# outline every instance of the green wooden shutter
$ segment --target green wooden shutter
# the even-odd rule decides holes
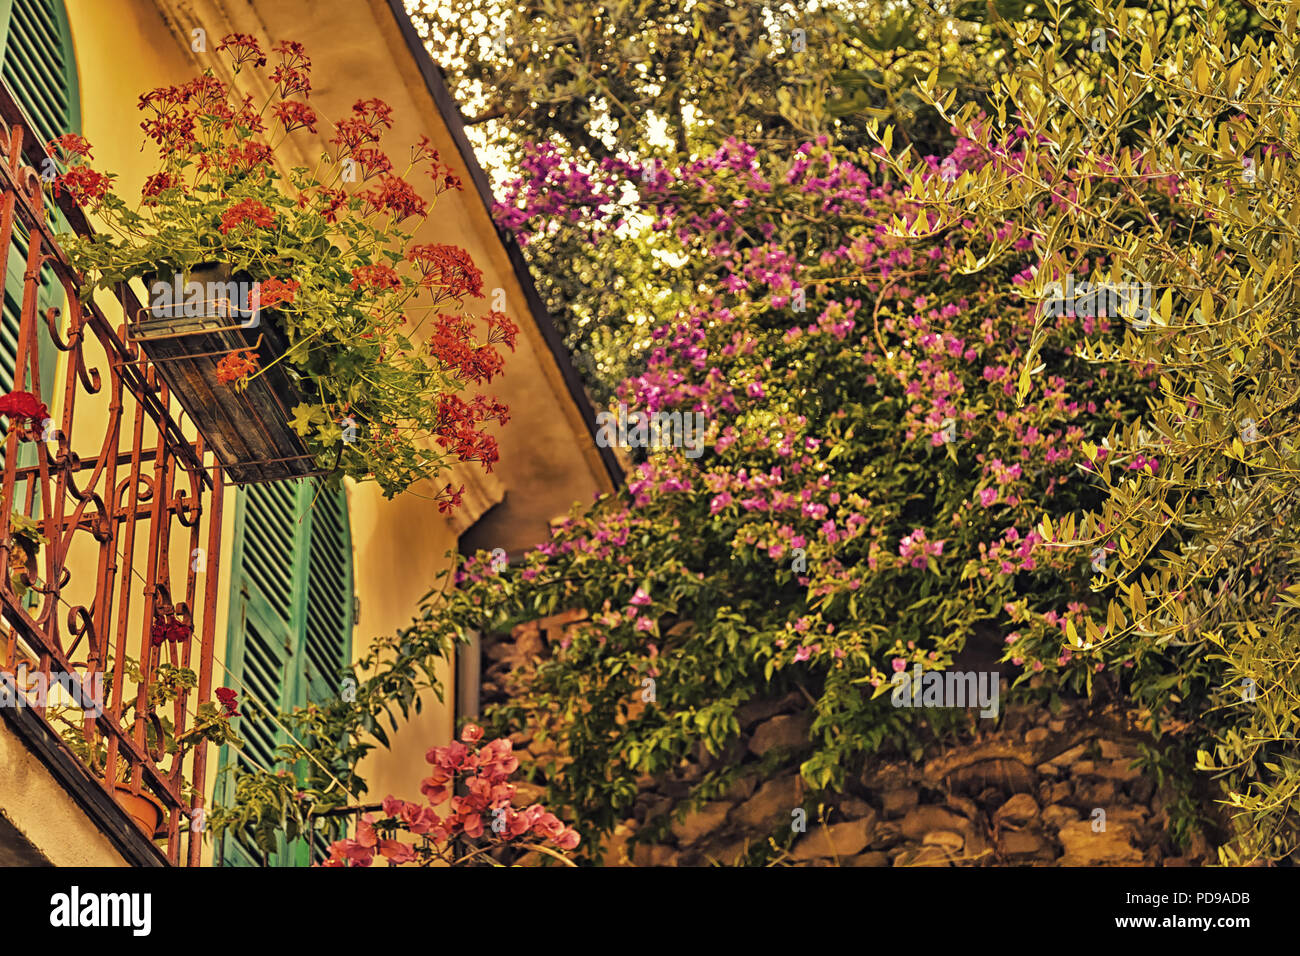
[[[277,746],[288,743],[288,738],[255,702],[260,701],[276,712],[339,693],[339,670],[350,663],[353,604],[351,541],[345,494],[322,491],[317,481],[283,481],[239,490],[231,579],[230,622],[226,668],[230,685],[242,690],[238,731],[245,742],[245,754],[223,747],[220,763],[223,768],[236,761],[270,767]],[[304,865],[323,857],[328,840],[317,834],[310,845],[301,839],[288,846],[282,837],[269,861],[270,865]],[[220,859],[224,865],[258,865],[263,861],[259,849],[234,838],[223,840]],[[222,776],[217,797],[224,800],[228,789]]]
[[[63,133],[81,133],[79,86],[74,53],[63,0],[0,0],[0,74],[42,144]],[[29,240],[26,228],[16,222],[5,268],[3,295],[0,304],[0,392],[31,388],[25,369],[19,379],[15,367],[20,324],[23,281]],[[57,352],[43,322],[37,322],[42,401],[52,402]],[[45,267],[41,274],[37,305],[42,315],[46,309],[63,305],[64,297],[51,269]],[[54,231],[68,231],[66,220],[52,203],[47,203],[47,217]],[[35,449],[27,445],[20,451],[20,466],[36,463]],[[7,420],[0,428],[0,441],[7,432]],[[40,511],[39,499],[34,504],[34,514]]]
[[[78,74],[63,0],[0,0],[0,73],[43,144],[63,133],[81,133],[81,121]],[[5,392],[14,387],[15,362],[23,277],[28,246],[25,231],[17,228],[9,251],[0,324],[0,386]],[[42,397],[48,402],[52,393],[55,352],[42,326]],[[52,271],[44,271],[38,305],[41,310],[62,304],[62,290],[55,287]],[[56,230],[67,228],[62,216],[52,211],[51,223]]]
[[[66,12],[63,0],[0,0],[0,16],[4,16],[3,39],[4,47],[2,75],[18,101],[23,105],[32,124],[44,143],[64,133],[80,131],[80,104],[77,72]]]

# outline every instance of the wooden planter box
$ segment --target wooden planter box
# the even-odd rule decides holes
[[[288,347],[275,310],[261,310],[256,325],[245,327],[250,313],[239,311],[239,304],[219,298],[205,300],[200,315],[187,315],[184,301],[168,306],[151,302],[128,328],[129,337],[138,344],[191,419],[222,466],[229,481],[237,486],[324,474],[289,423],[293,408],[304,400],[283,362],[270,366]],[[259,368],[268,368],[240,390],[217,379],[217,365],[229,352],[248,348],[259,356]],[[194,268],[186,280],[204,284],[232,282],[230,267],[224,264],[207,264]],[[156,280],[171,283],[173,277],[162,275]],[[145,283],[152,295],[153,281]]]

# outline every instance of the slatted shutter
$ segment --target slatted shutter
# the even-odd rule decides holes
[[[311,531],[304,627],[305,641],[305,692],[308,700],[319,701],[339,693],[338,667],[347,663],[346,646],[340,640],[351,633],[354,611],[350,533],[345,495],[322,493],[311,513]]]
[[[0,74],[43,144],[64,133],[81,132],[79,87],[75,59],[63,0],[0,0]],[[3,306],[0,316],[0,386],[5,392],[13,388],[23,279],[28,246],[25,231],[16,229],[6,266]],[[41,310],[62,304],[62,290],[55,288],[52,272],[43,272],[38,306]],[[41,350],[43,397],[48,401],[51,395],[55,351],[48,342]],[[67,227],[60,215],[52,211],[51,223],[56,230]],[[42,328],[42,339],[49,338]]]
[[[63,0],[0,0],[0,74],[42,144],[62,134],[81,132],[79,87],[75,58]],[[24,369],[15,387],[17,351],[26,258],[29,249],[27,230],[16,222],[5,268],[3,294],[0,304],[0,392],[31,388]],[[41,397],[47,404],[52,401],[57,352],[43,322],[37,322],[41,380]],[[37,298],[38,312],[64,304],[64,296],[49,267],[42,270]],[[47,216],[54,231],[68,230],[67,222],[51,201],[47,203]],[[19,466],[36,463],[35,447],[24,446],[19,452]],[[7,433],[8,421],[0,425],[0,441]],[[33,514],[40,512],[40,500],[33,502]],[[33,591],[27,599],[34,604],[38,597]]]
[[[0,0],[0,15],[5,17],[3,67],[0,71],[18,101],[24,106],[35,129],[44,143],[66,132],[80,132],[80,104],[75,59],[63,0]]]
[[[276,747],[290,741],[257,701],[276,712],[339,693],[338,671],[350,661],[353,612],[351,541],[345,495],[321,490],[317,481],[283,481],[239,490],[231,583],[230,624],[226,669],[231,685],[243,690],[239,731],[246,744],[242,753],[223,747],[221,767],[238,760],[247,766],[271,767]],[[272,865],[304,865],[322,857],[328,841],[318,835],[310,846],[301,839],[288,846],[281,837],[278,851],[267,861]],[[256,847],[231,838],[222,842],[221,861],[224,865],[260,865],[263,857]],[[229,799],[224,784],[219,784],[219,799]]]
[[[241,752],[224,748],[220,765],[226,767],[233,759],[246,768],[272,766],[276,747],[288,741],[265,710],[276,713],[292,704],[294,689],[291,677],[293,586],[300,533],[296,483],[285,482],[251,487],[238,493],[232,574],[226,684],[240,692],[242,716],[237,727],[245,745]],[[251,845],[233,839],[225,841],[224,862],[254,866],[261,859],[259,851]]]

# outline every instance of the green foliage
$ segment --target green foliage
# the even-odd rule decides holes
[[[337,676],[353,680],[356,694],[329,698],[273,715],[288,729],[289,743],[279,746],[270,767],[253,765],[237,759],[219,771],[229,778],[228,797],[208,814],[209,831],[215,840],[226,833],[239,834],[267,854],[278,851],[282,834],[288,840],[317,831],[330,840],[340,837],[349,818],[339,812],[354,804],[366,791],[366,781],[356,773],[360,761],[377,746],[389,746],[388,730],[395,730],[420,709],[420,693],[431,691],[442,701],[444,691],[435,671],[439,661],[450,659],[457,635],[448,632],[445,641],[414,641],[415,635],[424,633],[419,622],[411,628],[376,640],[367,654]]]
[[[21,560],[13,561],[13,569],[10,574],[10,582],[15,595],[20,599],[25,597],[31,584],[36,583],[32,572],[36,569],[36,561],[40,548],[48,543],[38,521],[19,512],[10,512],[8,520],[8,532],[10,540],[17,546]]]
[[[196,740],[202,738],[218,743],[242,744],[221,708],[209,701],[199,704],[192,727],[180,736],[176,735],[174,721],[163,712],[166,705],[189,697],[198,685],[197,675],[190,668],[163,661],[157,665],[138,712],[144,724],[146,748],[151,752],[179,756]],[[94,769],[103,766],[107,758],[107,742],[95,723],[91,723],[91,738],[87,741],[84,711],[52,706],[48,712],[50,719],[61,726],[60,735],[69,748]],[[128,690],[125,694],[120,718],[122,726],[129,726],[136,718],[138,697]],[[138,687],[145,679],[136,659],[127,656],[123,662],[124,677]],[[102,676],[102,686],[111,688],[115,684],[111,666]],[[119,778],[129,765],[120,756],[117,771]]]
[[[701,160],[705,184],[670,186],[676,253],[699,263],[703,288],[692,307],[658,332],[648,367],[619,387],[619,398],[635,407],[652,395],[659,410],[709,409],[706,451],[697,461],[678,449],[650,451],[621,492],[574,511],[549,542],[516,567],[496,573],[485,554],[469,564],[455,594],[426,602],[418,639],[443,642],[460,627],[494,631],[560,610],[582,608],[591,617],[489,717],[498,732],[526,729],[563,745],[563,758],[540,769],[552,804],[568,806],[593,837],[629,815],[639,775],[667,775],[687,761],[699,762],[705,774],[684,800],[715,793],[737,770],[726,749],[739,737],[738,707],[798,689],[812,704],[811,738],[796,754],[804,780],[814,790],[842,789],[878,748],[915,751],[935,737],[972,730],[969,712],[895,707],[890,675],[917,665],[942,670],[971,646],[987,666],[1001,655],[1026,690],[1088,692],[1099,679],[1115,690],[1127,686],[1125,658],[1086,653],[1071,639],[1088,615],[1088,559],[1049,545],[1037,530],[1043,507],[1059,517],[1102,503],[1101,487],[1080,449],[1141,412],[1151,388],[1123,362],[1097,370],[1083,357],[1084,343],[1117,335],[1070,315],[1046,329],[1028,403],[1016,400],[1015,378],[1036,323],[1023,291],[1030,230],[1012,221],[930,228],[915,206],[864,158],[858,167],[836,149],[809,147],[786,162],[727,152]],[[749,197],[735,233],[699,227],[699,212]],[[960,143],[952,163],[977,169],[984,155],[973,137]]]
[[[1036,246],[1043,259],[1039,282],[1077,270],[1076,247],[1090,250],[1109,264],[1102,275],[1150,283],[1156,304],[1149,324],[1082,352],[1090,361],[1128,361],[1147,368],[1157,384],[1149,411],[1105,437],[1100,475],[1108,498],[1062,530],[1061,544],[1114,549],[1094,588],[1106,600],[1086,626],[1086,640],[1130,654],[1139,664],[1133,693],[1156,707],[1181,710],[1194,721],[1199,747],[1195,766],[1221,782],[1240,833],[1222,852],[1225,863],[1284,858],[1300,847],[1300,817],[1293,808],[1300,781],[1294,738],[1300,721],[1295,673],[1300,562],[1295,511],[1300,498],[1300,448],[1295,440],[1300,399],[1295,271],[1300,207],[1293,158],[1300,150],[1293,113],[1292,78],[1299,67],[1295,5],[1266,2],[1248,5],[1208,3],[1170,14],[1095,3],[1093,21],[1110,33],[1107,48],[1080,56],[1079,41],[1033,25],[1006,24],[1018,66],[994,95],[999,129],[1022,126],[1052,161],[1021,167],[999,162],[948,186],[931,183],[929,203],[942,223],[958,207],[995,221],[1015,211],[1038,208]],[[1140,671],[1144,660],[1173,660],[1178,666],[1155,681]],[[1033,354],[1023,363],[1022,388],[1030,381]],[[956,121],[962,127],[974,117],[967,108]]]

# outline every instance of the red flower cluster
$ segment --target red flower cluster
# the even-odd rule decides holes
[[[241,144],[229,146],[222,157],[218,157],[217,164],[223,171],[237,173],[250,172],[259,165],[270,166],[273,159],[273,151],[268,145],[251,140],[244,140]],[[207,159],[206,154],[202,159]]]
[[[508,409],[498,401],[479,395],[469,404],[453,394],[440,395],[433,431],[441,445],[463,462],[480,462],[489,474],[499,457],[497,441],[492,435],[475,427],[480,423],[491,420],[508,421]]]
[[[335,136],[329,141],[340,146],[340,156],[351,155],[366,144],[379,142],[379,134],[361,119],[351,118],[340,121],[335,126]]]
[[[390,290],[400,290],[401,282],[397,274],[390,266],[381,263],[373,265],[358,267],[352,270],[353,279],[350,285],[354,289],[361,289],[366,288],[380,292]]]
[[[339,211],[347,207],[349,200],[348,196],[342,189],[332,189],[322,186],[317,193],[325,201],[320,213],[327,223],[333,223],[337,221]]]
[[[156,203],[158,196],[164,191],[181,185],[181,180],[179,176],[166,172],[161,172],[148,177],[142,189],[142,199],[149,203]]]
[[[271,80],[277,86],[280,97],[285,98],[300,93],[305,97],[309,96],[311,88],[309,76],[311,63],[302,44],[295,41],[283,41],[274,48],[274,52],[280,54],[281,60],[271,75]]]
[[[112,184],[110,178],[84,165],[79,165],[71,168],[54,179],[53,186],[56,197],[66,191],[78,204],[93,204],[103,199]]]
[[[12,422],[26,421],[29,427],[34,428],[39,426],[49,417],[46,405],[29,392],[25,391],[12,391],[0,397],[0,414],[9,417]]]
[[[479,298],[483,297],[482,275],[467,251],[455,246],[437,243],[412,246],[407,255],[407,260],[416,266],[423,277],[422,284],[441,289],[441,294],[460,299],[469,294]]]
[[[435,498],[439,514],[450,515],[461,505],[466,486],[462,485],[456,491],[452,492],[452,486],[449,482]]]
[[[318,118],[316,112],[306,104],[301,102],[284,100],[272,107],[272,113],[282,124],[287,132],[304,127],[310,132],[316,132],[316,123]]]
[[[373,98],[368,100],[359,99],[353,106],[353,111],[360,120],[373,128],[380,126],[387,128],[392,128],[392,108],[378,98]]]
[[[460,178],[449,165],[433,163],[428,173],[435,185],[435,194],[440,194],[449,189],[463,190],[463,186]]]
[[[420,141],[412,147],[412,165],[424,162],[429,162],[429,169],[428,173],[435,185],[435,196],[450,188],[461,189],[462,185],[459,176],[453,172],[450,166],[440,163],[440,152],[433,146],[426,136],[421,136]]]
[[[486,383],[502,371],[504,363],[502,357],[491,344],[477,347],[470,344],[473,333],[470,321],[466,317],[452,314],[441,313],[438,317],[429,344],[431,355],[459,377],[478,384]]]
[[[158,144],[160,153],[166,154],[176,152],[188,153],[193,151],[194,140],[195,114],[188,112],[179,112],[170,110],[143,121],[139,124],[148,137]]]
[[[258,43],[252,35],[233,33],[226,35],[216,49],[217,52],[230,51],[235,70],[237,74],[243,65],[250,62],[259,67],[266,65],[267,60]]]
[[[277,304],[294,302],[300,284],[293,280],[283,280],[272,278],[259,283],[252,294],[254,300],[252,304],[259,308],[271,308]]]
[[[226,355],[217,363],[217,378],[220,383],[227,384],[242,378],[246,375],[257,370],[258,366],[258,356],[250,350],[237,350]]]
[[[494,311],[490,311],[484,319],[489,329],[488,343],[502,342],[513,351],[515,346],[516,337],[519,329],[505,313]]]
[[[411,147],[412,151],[412,165],[423,161],[427,161],[431,163],[437,163],[440,159],[440,153],[437,149],[433,147],[431,142],[426,135],[421,135],[419,142]]]
[[[358,100],[352,109],[355,115],[336,124],[336,135],[329,141],[340,146],[340,157],[347,155],[355,155],[359,149],[368,143],[377,143],[380,137],[379,127],[392,128],[391,107],[376,98],[369,100]]]
[[[213,109],[224,110],[233,118],[228,103],[229,86],[214,76],[203,74],[189,81],[179,88],[179,102],[205,112]],[[251,100],[251,96],[245,99],[245,108]]]
[[[233,205],[222,214],[220,231],[225,234],[246,223],[256,227],[272,227],[275,222],[275,213],[258,200],[249,197]]]
[[[511,806],[516,788],[507,781],[519,766],[509,739],[501,737],[475,750],[471,748],[483,737],[483,731],[472,723],[463,729],[460,742],[430,749],[425,758],[434,768],[433,773],[420,784],[429,806],[389,797],[382,802],[384,815],[401,829],[443,843],[459,835],[475,839],[489,834],[494,839],[506,841],[528,836],[543,839],[564,850],[577,848],[581,836],[538,803],[521,810]],[[393,865],[417,860],[413,846],[378,836],[373,815],[367,814],[358,821],[357,838],[334,842],[330,848],[330,857],[322,866],[370,866],[377,852]],[[450,797],[450,814],[441,818],[433,808],[451,796],[458,775],[469,793]]]
[[[265,132],[265,124],[252,96],[246,95],[236,110],[228,100],[229,88],[215,77],[204,75],[181,86],[161,87],[142,95],[138,103],[141,110],[152,110],[154,115],[139,124],[147,135],[158,144],[160,152],[165,159],[176,153],[189,155],[201,153],[200,166],[204,169],[210,168],[211,162],[202,152],[203,148],[194,134],[200,120],[206,125],[214,123],[223,130],[243,136]]]
[[[215,695],[222,706],[224,710],[224,715],[228,717],[240,716],[238,712],[237,693],[229,688],[222,687],[215,690]]]
[[[361,194],[366,204],[366,215],[381,211],[391,213],[399,220],[414,216],[423,216],[427,211],[427,203],[409,183],[398,177],[384,176],[377,185]],[[360,150],[357,154],[358,158],[364,153],[377,153],[377,150]]]
[[[165,641],[179,642],[187,640],[193,635],[193,623],[182,619],[173,612],[169,613],[157,609],[150,630],[151,641],[154,646],[162,645]]]
[[[367,147],[358,150],[353,158],[362,168],[362,179],[368,179],[375,175],[389,173],[392,169],[392,163],[388,156],[376,147]]]
[[[91,146],[85,138],[75,134],[64,134],[47,143],[47,153],[53,155],[57,152],[61,152],[65,156],[76,155],[91,159]]]

